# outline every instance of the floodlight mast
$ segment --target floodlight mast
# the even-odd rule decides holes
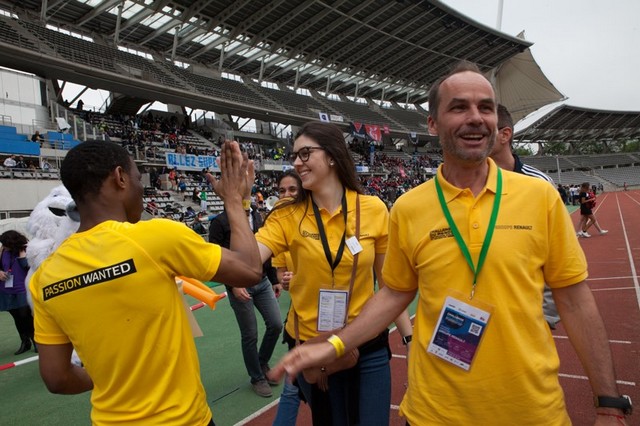
[[[503,14],[503,10],[504,0],[498,0],[498,9],[497,16],[496,29],[500,31],[501,31],[502,22]]]

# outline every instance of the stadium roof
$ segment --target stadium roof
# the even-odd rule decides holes
[[[499,101],[508,108],[514,121],[517,122],[532,112],[546,105],[567,99],[546,77],[535,60],[529,48],[509,59],[495,70],[494,84],[496,89],[496,95]],[[517,37],[524,37],[523,32]]]
[[[598,110],[578,107],[561,104],[526,128],[519,131],[514,135],[514,142],[579,142],[585,140],[617,140],[625,138],[640,138],[640,112],[612,111]]]
[[[199,63],[215,69],[257,79],[263,79],[289,86],[299,86],[349,96],[366,96],[378,99],[418,103],[426,102],[428,86],[461,58],[477,63],[483,71],[489,71],[528,48],[532,43],[502,33],[478,23],[435,0],[155,0],[0,0],[0,4],[23,18],[25,12],[50,24],[91,36],[98,42],[115,44],[152,52],[154,56],[190,63]]]

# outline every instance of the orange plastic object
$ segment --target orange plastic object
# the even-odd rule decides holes
[[[218,294],[213,290],[198,280],[181,276],[177,276],[178,279],[182,280],[183,289],[184,293],[193,297],[208,305],[212,310],[215,309],[216,303],[220,300],[226,297],[226,293]]]

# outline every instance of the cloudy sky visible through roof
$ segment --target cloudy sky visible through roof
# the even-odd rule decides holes
[[[568,98],[566,104],[596,109],[640,111],[640,56],[636,53],[640,42],[640,0],[617,0],[609,2],[598,0],[538,0],[534,1],[512,0],[503,0],[503,15],[501,31],[514,36],[524,30],[526,39],[534,43],[531,50],[542,70],[553,84]],[[446,5],[485,25],[496,28],[500,0],[441,0]]]

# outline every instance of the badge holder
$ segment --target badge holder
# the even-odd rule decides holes
[[[490,318],[494,310],[494,306],[477,299],[472,299],[458,291],[450,290],[445,300],[431,340],[427,348],[428,352],[466,371],[470,370]]]

